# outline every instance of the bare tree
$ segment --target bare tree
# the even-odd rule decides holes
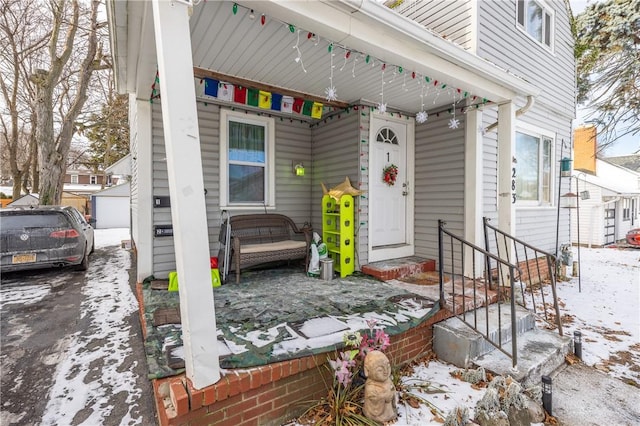
[[[36,120],[35,138],[39,151],[40,181],[40,204],[58,204],[61,198],[68,153],[75,130],[75,123],[88,97],[88,90],[94,71],[109,68],[108,62],[102,51],[102,46],[99,40],[99,31],[105,27],[105,23],[99,23],[97,17],[99,1],[93,0],[88,11],[81,13],[81,6],[77,0],[72,0],[70,5],[66,0],[49,0],[53,20],[48,41],[48,68],[35,69],[29,78],[35,87],[34,107]],[[55,118],[59,118],[58,129],[54,125]]]
[[[36,4],[32,2],[9,1],[3,0],[0,4],[0,69],[2,76],[0,80],[0,90],[4,104],[0,117],[2,152],[3,163],[7,164],[13,181],[13,198],[19,197],[22,185],[24,192],[29,192],[28,183],[30,176],[29,167],[37,163],[37,146],[35,142],[34,127],[35,112],[32,107],[33,88],[29,85],[27,78],[31,61],[46,44],[48,33],[42,30],[45,26],[37,28],[36,23],[41,22],[38,18],[38,9]]]

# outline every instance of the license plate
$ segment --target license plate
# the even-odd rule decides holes
[[[19,254],[13,255],[12,259],[12,263],[15,264],[28,263],[35,262],[36,260],[36,254],[34,253],[29,253],[27,254]]]

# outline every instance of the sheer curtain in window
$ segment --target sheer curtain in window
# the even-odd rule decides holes
[[[265,173],[266,169],[265,132],[265,126],[233,121],[229,121],[229,202],[245,203],[265,202]]]

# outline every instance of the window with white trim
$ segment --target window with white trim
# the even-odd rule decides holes
[[[552,205],[552,168],[553,138],[548,135],[537,134],[524,131],[517,131],[515,152],[516,164],[516,202],[521,205],[548,206]]]
[[[221,114],[220,167],[220,207],[225,208],[275,208],[275,122],[273,118],[267,117],[248,115],[242,112],[238,112],[222,109]]]
[[[631,201],[633,201],[629,198],[623,198],[622,203],[623,215],[622,219],[623,221],[627,221],[631,220]]]
[[[97,176],[95,175],[91,175],[90,178],[90,184],[97,184]]]
[[[70,183],[75,184],[79,183],[78,182],[78,175],[74,174],[73,173],[70,177]]]
[[[554,11],[542,1],[538,0],[517,0],[516,4],[517,12],[517,22],[519,27],[531,37],[538,42],[550,49],[553,48],[554,20]]]

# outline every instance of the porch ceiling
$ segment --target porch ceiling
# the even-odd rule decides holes
[[[234,14],[232,1],[202,1],[194,6],[190,22],[194,66],[238,78],[250,80],[285,89],[324,98],[326,88],[330,87],[331,61],[333,53],[333,86],[336,90],[338,101],[349,103],[368,102],[375,104],[383,100],[389,109],[415,114],[422,109],[421,91],[424,95],[424,110],[449,106],[468,93],[468,97],[477,96],[476,104],[484,98],[496,102],[512,99],[519,95],[536,95],[536,88],[421,27],[416,23],[374,2],[335,1],[240,1]],[[116,1],[111,4],[110,20],[120,21],[111,24],[118,38],[112,40],[117,66],[119,91],[136,92],[139,98],[149,96],[155,73],[155,49],[152,30],[151,7],[132,1],[127,2],[128,22],[123,24],[123,2]],[[127,41],[123,29],[128,26]],[[333,46],[331,54],[328,48],[332,42]],[[318,35],[308,39],[310,33]],[[265,22],[260,22],[263,13]]]

